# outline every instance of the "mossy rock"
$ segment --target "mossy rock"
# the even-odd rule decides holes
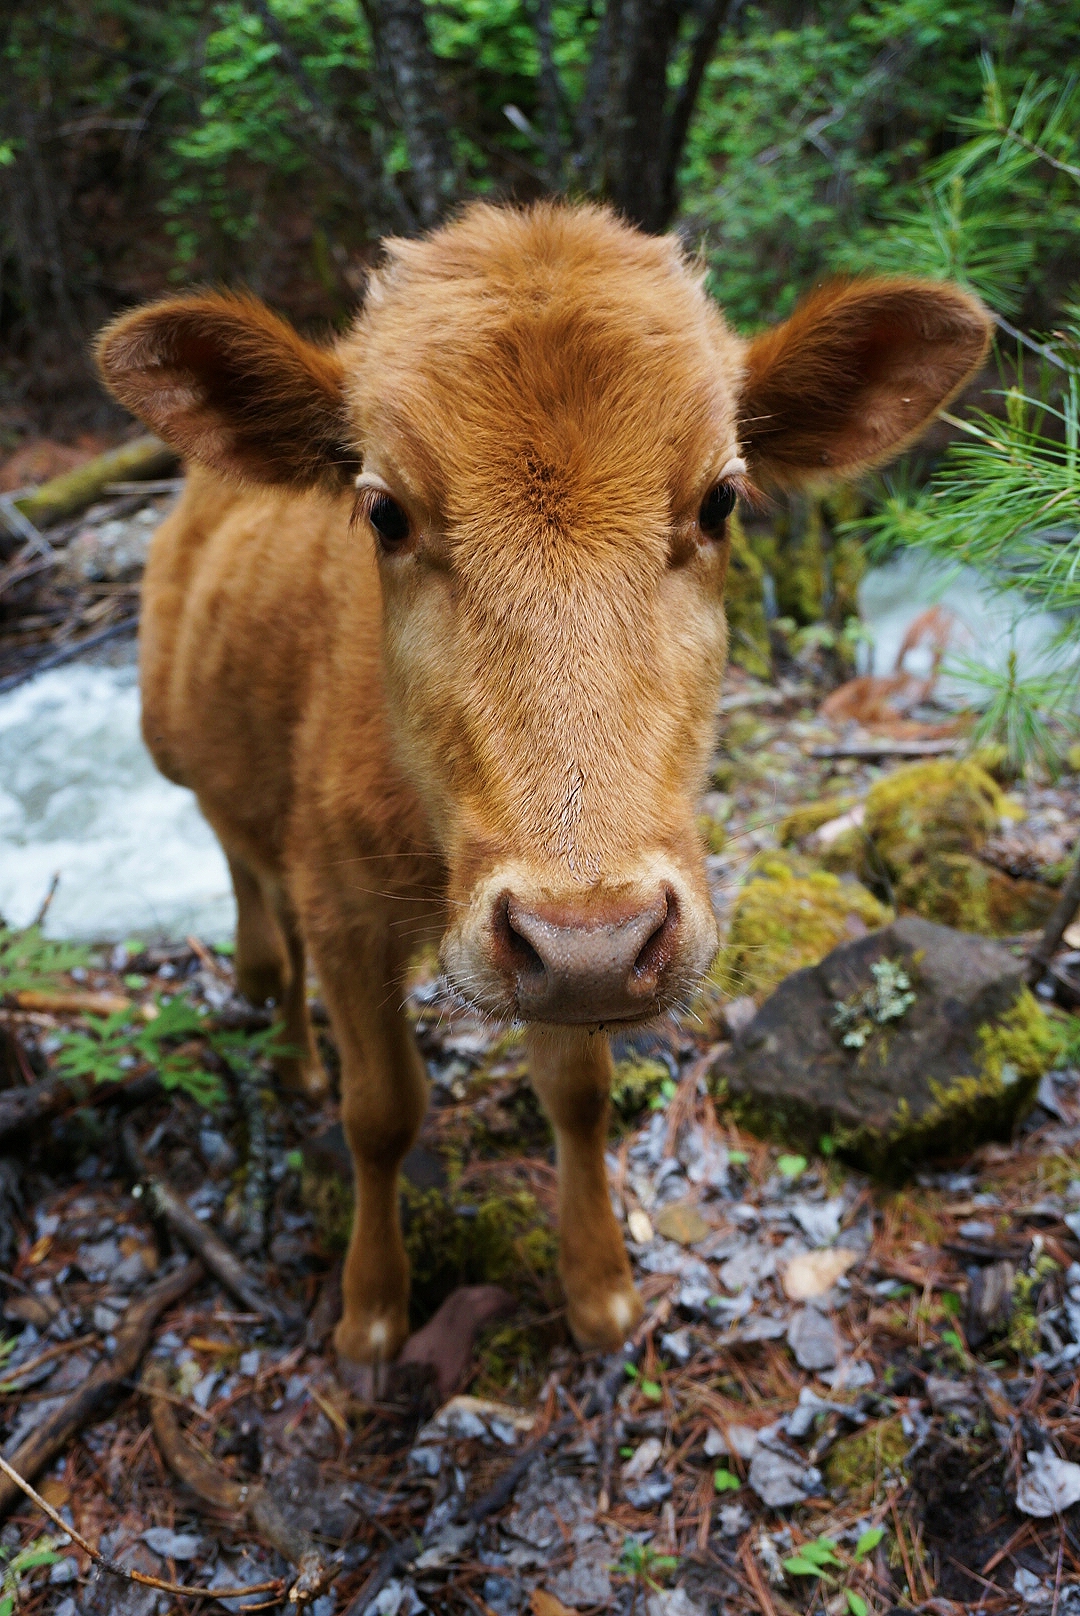
[[[892,912],[856,881],[844,881],[793,853],[762,854],[755,862],[734,907],[728,938],[710,970],[706,985],[726,995],[766,995],[794,970],[817,963],[842,941],[888,923]]]
[[[834,523],[848,519],[858,504],[841,494],[838,500],[835,496],[792,497],[767,529],[755,529],[749,540],[757,561],[774,579],[778,613],[801,627],[826,622],[838,627],[849,617],[858,616],[858,588],[866,569],[865,551],[858,539],[834,533]]]
[[[764,570],[760,561],[751,549],[737,515],[729,518],[730,551],[725,587],[725,606],[728,622],[730,659],[755,677],[768,679],[772,670],[770,643],[764,596]]]
[[[1003,945],[908,916],[856,942],[841,945],[818,964],[788,977],[712,1069],[712,1083],[732,1104],[740,1120],[754,1131],[813,1149],[825,1135],[843,1157],[883,1177],[896,1180],[919,1163],[938,1156],[965,1155],[986,1140],[1008,1138],[1033,1101],[1040,1077],[1060,1058],[1065,1040],[1023,984],[1022,963]],[[914,999],[899,1016],[868,1028],[858,1047],[845,1045],[836,1010],[871,992],[876,980],[872,967],[886,960],[908,975]]]
[[[825,1478],[831,1490],[853,1497],[875,1498],[884,1492],[884,1483],[890,1477],[900,1473],[911,1445],[910,1438],[904,1434],[902,1417],[898,1415],[866,1426],[837,1441],[830,1449],[823,1467]]]
[[[798,806],[789,813],[781,823],[778,833],[778,840],[783,848],[799,843],[811,835],[822,826],[848,813],[855,804],[856,799],[852,796],[834,796]]]
[[[979,854],[1003,818],[1018,817],[1021,813],[990,775],[974,760],[936,760],[902,767],[874,785],[867,796],[862,827],[843,833],[820,854],[822,864],[834,873],[851,872],[882,897],[892,899],[899,910],[979,935],[1003,935],[1039,927],[1054,905],[1054,891],[1042,883],[1015,879],[981,860]]]

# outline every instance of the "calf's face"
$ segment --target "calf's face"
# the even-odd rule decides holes
[[[251,481],[355,488],[353,542],[375,546],[383,596],[385,689],[398,760],[420,795],[449,870],[449,923],[441,949],[449,979],[462,995],[493,1014],[542,1022],[597,1024],[650,1018],[688,995],[709,963],[717,941],[695,823],[727,640],[722,603],[731,510],[752,488],[849,475],[896,452],[965,380],[984,355],[988,323],[978,303],[953,287],[908,281],[857,281],[824,289],[784,325],[748,344],[730,332],[673,240],[643,237],[601,209],[549,205],[522,212],[480,206],[423,242],[391,242],[352,332],[329,350],[309,345],[255,302],[217,294],[163,303],[122,318],[102,338],[100,361],[112,390],[183,452]]]

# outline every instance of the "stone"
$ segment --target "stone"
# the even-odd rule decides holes
[[[764,1504],[771,1508],[782,1508],[799,1503],[821,1491],[822,1483],[820,1472],[797,1456],[779,1452],[759,1444],[750,1463],[748,1483]]]
[[[1016,1500],[1017,1507],[1022,1513],[1037,1518],[1046,1518],[1062,1513],[1080,1500],[1080,1464],[1063,1460],[1048,1448],[1041,1451],[1028,1451],[1026,1464],[1019,1481]]]
[[[832,1320],[810,1305],[794,1314],[788,1328],[787,1337],[789,1345],[800,1367],[810,1371],[833,1369],[839,1361],[840,1345],[835,1325]]]
[[[613,1596],[609,1570],[613,1558],[611,1546],[602,1538],[577,1547],[572,1564],[558,1573],[551,1585],[551,1592],[565,1605],[575,1608],[607,1606]]]
[[[813,1149],[826,1134],[843,1157],[893,1180],[936,1154],[970,1150],[989,1140],[1006,1139],[1033,1102],[1040,1078],[1060,1054],[1059,1035],[1024,986],[1022,962],[1004,945],[909,916],[833,950],[818,965],[794,972],[766,1002],[745,1032],[712,1063],[710,1085],[732,1103],[741,1123],[758,1132]],[[866,1034],[857,1048],[845,1043],[836,1022],[838,1008],[871,993],[874,966],[887,962],[906,972],[914,998],[898,1017],[860,1029]]]
[[[658,1211],[654,1219],[655,1230],[663,1237],[684,1246],[694,1245],[707,1237],[713,1231],[696,1206],[689,1202],[683,1201],[669,1204]]]
[[[843,1247],[804,1253],[793,1258],[783,1271],[782,1282],[785,1293],[791,1300],[807,1300],[825,1295],[858,1259],[855,1252]]]

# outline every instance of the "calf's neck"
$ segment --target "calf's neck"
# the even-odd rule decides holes
[[[216,292],[171,299],[123,315],[99,339],[100,368],[112,391],[186,457],[190,471],[181,503],[155,536],[144,585],[141,663],[144,736],[162,772],[193,791],[228,855],[238,906],[237,971],[243,993],[281,1006],[289,1078],[314,1096],[326,1089],[304,1006],[306,963],[316,969],[342,1059],[342,1115],[355,1167],[356,1209],[335,1343],[343,1358],[368,1364],[394,1357],[407,1333],[408,1266],[399,1225],[397,1175],[423,1117],[428,1083],[401,1010],[406,962],[424,940],[435,940],[452,990],[488,1015],[526,1023],[531,1076],[557,1141],[562,1276],[573,1334],[583,1348],[616,1348],[642,1310],[608,1194],[603,1161],[611,1062],[605,1028],[652,1020],[688,998],[717,946],[696,821],[727,643],[723,605],[728,518],[739,496],[858,473],[906,445],[983,360],[989,324],[978,301],[953,286],[907,280],[857,280],[825,286],[782,325],[748,342],[731,332],[675,238],[648,238],[599,207],[544,204],[521,211],[478,205],[424,240],[389,240],[351,330],[326,346],[306,341],[254,299]]]

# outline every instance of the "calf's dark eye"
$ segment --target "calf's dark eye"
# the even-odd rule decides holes
[[[403,508],[389,495],[379,493],[372,501],[368,512],[369,520],[379,538],[384,549],[391,550],[399,548],[407,541],[410,531],[409,519]]]
[[[737,498],[734,488],[725,483],[719,483],[711,490],[702,503],[699,514],[699,525],[703,533],[710,536],[720,536],[726,521],[735,509]]]

